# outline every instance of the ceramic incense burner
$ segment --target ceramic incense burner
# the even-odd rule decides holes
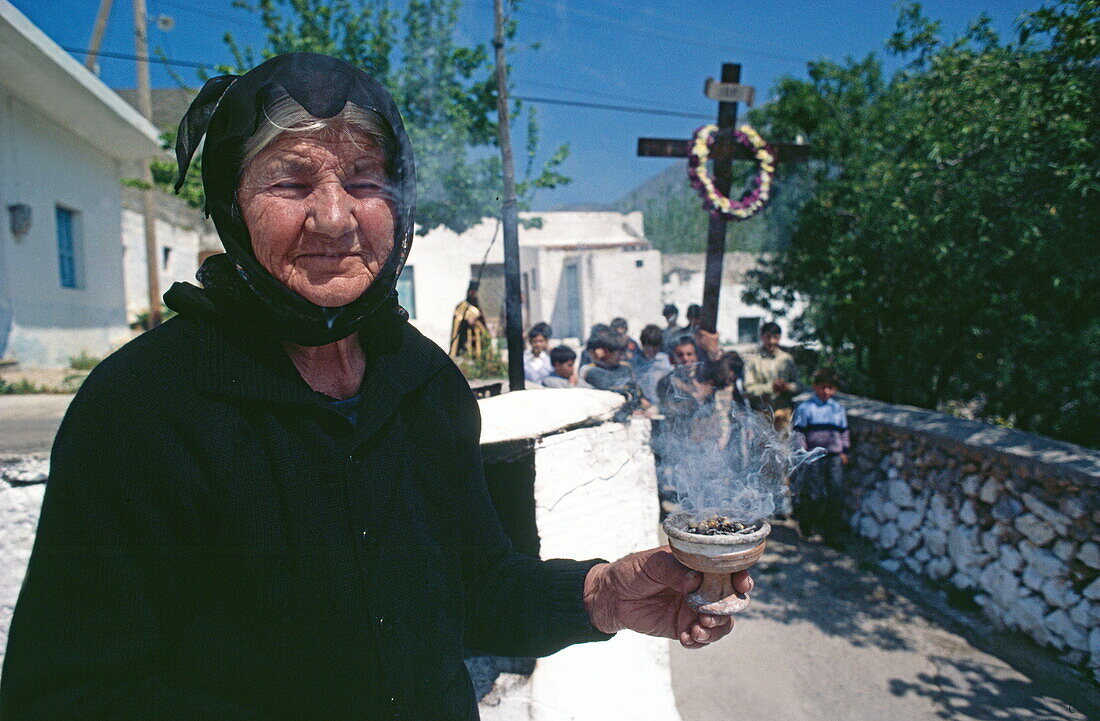
[[[702,535],[687,530],[694,519],[694,514],[680,512],[667,517],[663,524],[672,552],[680,562],[704,575],[701,586],[687,598],[689,605],[701,613],[713,615],[732,615],[744,609],[749,603],[748,595],[734,593],[729,574],[749,568],[759,560],[765,547],[765,540],[771,529],[770,525],[762,520],[750,525],[749,529],[743,532],[727,534]]]

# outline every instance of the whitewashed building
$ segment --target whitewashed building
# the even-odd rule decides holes
[[[627,320],[635,336],[645,324],[659,321],[662,304],[660,252],[653,249],[645,237],[642,213],[590,212],[521,213],[521,220],[541,219],[541,227],[520,228],[519,235],[524,328],[542,320],[551,323],[556,339],[586,337],[590,325],[620,316]],[[442,347],[448,347],[453,308],[464,298],[469,280],[480,278],[480,303],[496,335],[501,336],[504,287],[502,231],[495,219],[487,219],[460,234],[441,227],[415,239],[413,249],[398,288],[402,303],[410,312],[414,325]]]
[[[212,221],[206,218],[201,210],[190,206],[182,199],[159,190],[153,195],[156,214],[156,258],[159,287],[162,295],[175,282],[196,283],[195,275],[202,260],[209,255],[224,251]],[[122,188],[122,235],[127,317],[130,323],[149,311],[148,281],[142,191],[131,188]]]
[[[27,366],[62,366],[82,351],[101,357],[128,337],[123,273],[121,180],[132,175],[132,165],[160,152],[157,130],[83,66],[66,53],[6,0],[0,0],[0,357],[14,359]]]
[[[789,319],[804,311],[804,304],[798,300],[787,309],[784,317],[776,318],[760,307],[747,304],[741,298],[746,286],[746,273],[757,265],[761,258],[758,254],[742,252],[727,252],[724,257],[722,281],[719,302],[717,330],[722,344],[758,344],[760,326],[769,321],[776,321],[783,331],[785,344],[789,338]],[[704,282],[705,254],[701,253],[663,254],[661,261],[663,274],[662,302],[676,305],[680,311],[679,324],[686,324],[686,309],[692,303],[701,303]]]

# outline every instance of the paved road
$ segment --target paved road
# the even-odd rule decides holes
[[[678,708],[684,720],[742,718],[754,721],[876,721],[1100,719],[1100,689],[1018,634],[993,630],[979,614],[950,609],[933,591],[909,588],[871,565],[814,543],[801,542],[791,529],[777,526],[754,573],[758,585],[751,605],[727,640],[701,651],[688,651],[672,644],[672,673]]]
[[[48,453],[52,445],[53,439],[73,395],[31,394],[29,395],[0,395],[0,454],[9,455],[18,455]]]

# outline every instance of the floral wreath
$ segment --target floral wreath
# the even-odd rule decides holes
[[[759,212],[767,203],[774,177],[777,160],[775,152],[751,126],[744,125],[734,131],[733,136],[737,142],[753,150],[758,166],[758,172],[752,181],[751,188],[737,201],[732,201],[718,191],[707,169],[707,162],[718,127],[712,123],[701,127],[695,132],[689,153],[688,174],[692,185],[704,200],[703,207],[714,217],[724,216],[737,220],[745,220]]]

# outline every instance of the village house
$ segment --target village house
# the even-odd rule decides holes
[[[0,0],[0,231],[0,358],[15,360],[25,366],[60,367],[82,352],[101,357],[128,338],[122,241],[122,179],[135,176],[134,167],[160,152],[157,129],[8,3]]]
[[[761,255],[745,252],[727,252],[724,257],[723,272],[718,311],[718,333],[723,344],[758,345],[760,328],[765,322],[776,321],[782,329],[785,343],[790,337],[790,319],[804,311],[804,303],[799,299],[786,309],[783,317],[774,317],[761,307],[750,305],[742,300],[742,295],[746,287],[746,273],[758,265]],[[706,255],[703,253],[662,254],[662,302],[674,304],[680,309],[679,324],[686,324],[686,309],[690,304],[702,302]]]
[[[519,236],[524,327],[543,320],[551,324],[556,338],[584,339],[590,326],[622,315],[635,333],[644,325],[659,320],[661,308],[661,259],[644,235],[642,212],[522,212]],[[497,338],[503,334],[502,312],[504,292],[502,231],[496,219],[486,219],[461,234],[440,227],[414,240],[412,252],[398,287],[402,304],[410,313],[414,325],[443,348],[449,347],[452,311],[464,297],[469,280],[480,279],[480,304]]]
[[[156,213],[156,237],[159,284],[162,296],[174,282],[195,283],[198,268],[207,256],[224,251],[213,224],[200,209],[191,206],[180,198],[159,190],[154,193],[154,206]],[[125,187],[122,194],[122,236],[127,315],[129,322],[133,323],[149,312],[149,304],[143,203],[140,190]]]

